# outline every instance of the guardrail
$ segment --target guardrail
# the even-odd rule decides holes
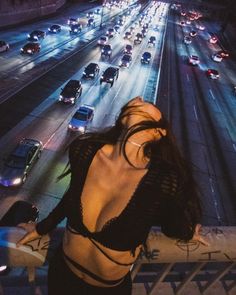
[[[199,289],[201,294],[210,289],[216,282],[229,280],[231,284],[224,284],[228,292],[236,286],[236,227],[202,227],[202,235],[211,245],[205,246],[197,241],[192,240],[187,243],[180,241],[168,238],[160,232],[159,228],[153,227],[150,232],[147,241],[147,249],[140,252],[139,258],[132,269],[132,277],[134,282],[142,283],[145,281],[149,283],[149,290],[145,293],[151,295],[158,294],[157,289],[163,281],[174,281],[172,270],[180,265],[182,269],[181,279],[179,285],[174,289],[174,294],[180,294],[190,281],[203,281],[206,283]],[[35,286],[35,268],[46,265],[55,250],[61,242],[64,228],[58,228],[50,233],[23,246],[16,248],[16,243],[25,232],[23,229],[12,227],[0,227],[0,265],[6,265],[12,267],[26,267],[28,271],[28,281],[31,286]],[[157,271],[157,265],[160,269]]]

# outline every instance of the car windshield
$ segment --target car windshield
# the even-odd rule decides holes
[[[124,61],[130,61],[131,57],[128,55],[124,55],[122,59]]]
[[[148,52],[147,52],[143,54],[144,58],[150,58],[151,56],[152,55]]]
[[[74,116],[72,117],[75,119],[82,121],[86,121],[87,119],[87,113],[80,112],[76,112]]]
[[[100,37],[100,40],[105,41],[108,39],[105,37]]]
[[[25,158],[13,155],[9,156],[5,163],[6,166],[12,168],[16,168],[20,169],[25,167],[25,162],[26,162]]]

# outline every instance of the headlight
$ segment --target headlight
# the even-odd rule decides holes
[[[109,81],[113,81],[113,78],[110,78]]]
[[[79,131],[83,133],[84,131],[85,133],[85,127],[81,126],[78,128]]]
[[[26,35],[28,36],[28,38],[32,37],[29,35],[31,34]]]
[[[122,65],[122,61],[121,62],[120,60],[119,65]]]
[[[21,49],[22,53],[24,50],[22,47]]]
[[[48,31],[51,31],[50,27],[49,29],[48,27]]]
[[[108,54],[112,53],[110,52],[112,51],[108,51]]]
[[[56,32],[55,28],[53,31],[54,32]]]
[[[147,61],[150,61],[150,58],[147,58]]]
[[[12,182],[13,185],[17,185],[21,183],[22,181],[22,179],[20,178],[15,178]]]
[[[30,49],[27,50],[28,53],[32,53],[32,50]]]
[[[59,101],[63,100],[63,96],[61,94],[59,97]]]
[[[69,123],[68,128],[72,129],[74,127],[70,124]]]
[[[104,50],[102,48],[102,53],[104,53]]]
[[[104,79],[104,76],[102,74],[101,79]]]
[[[86,72],[84,70],[83,75],[86,75]]]
[[[89,75],[93,77],[95,75],[92,73]]]
[[[79,29],[74,29],[74,32],[77,32],[78,30]]]

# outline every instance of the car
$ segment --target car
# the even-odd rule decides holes
[[[141,33],[137,33],[134,40],[134,44],[140,44],[141,43],[143,39],[143,35]]]
[[[219,53],[216,53],[212,55],[212,57],[213,61],[217,62],[221,62],[223,58]]]
[[[95,20],[93,18],[89,18],[87,22],[87,27],[95,27]]]
[[[0,40],[0,52],[4,52],[8,51],[10,47],[8,43],[2,40]]]
[[[185,21],[181,21],[180,24],[181,26],[185,26]]]
[[[107,36],[101,36],[99,40],[98,39],[97,44],[103,46],[107,44],[109,39],[108,38]]]
[[[48,28],[48,31],[51,33],[57,33],[61,32],[61,26],[56,24],[51,26]]]
[[[128,54],[132,55],[133,48],[132,45],[128,44],[126,46],[125,44],[124,53],[124,54]]]
[[[117,80],[119,75],[119,68],[112,67],[108,67],[103,73],[100,79],[100,84],[104,83],[102,82],[110,83],[112,88],[113,85],[115,80]]]
[[[132,60],[132,56],[129,54],[124,54],[119,63],[119,66],[122,67],[128,68],[130,65]]]
[[[100,69],[98,64],[96,63],[90,63],[89,65],[85,67],[83,74],[83,78],[87,78],[94,79],[99,73]]]
[[[130,31],[126,31],[123,36],[124,39],[131,39],[132,37],[132,33]]]
[[[106,46],[105,44],[101,50],[101,57],[106,56],[104,57],[108,56],[110,58],[112,54],[112,48],[110,44],[106,44]]]
[[[98,8],[93,12],[98,15],[102,13],[100,12],[103,11],[99,8]]]
[[[81,96],[82,92],[82,85],[80,81],[78,80],[69,80],[67,84],[63,87],[65,88],[61,88],[61,92],[59,97],[59,101],[62,102],[70,104],[75,104],[77,99]]]
[[[147,29],[143,28],[141,31],[142,36],[143,38],[146,37],[147,33]]]
[[[229,56],[229,52],[228,52],[225,50],[221,50],[218,52],[219,56],[220,54],[222,58],[230,57]]]
[[[72,18],[72,17],[68,19],[67,24],[70,26],[78,24],[79,20],[78,18]]]
[[[9,154],[4,163],[0,172],[0,185],[7,187],[15,187],[24,184],[30,171],[35,163],[39,158],[43,149],[43,145],[41,141],[35,139],[23,138],[17,145],[13,151]]]
[[[189,34],[191,37],[195,37],[197,34],[197,32],[193,30],[192,31],[191,30]]]
[[[148,64],[150,63],[151,57],[151,53],[149,52],[144,52],[142,55],[141,59],[141,63]]]
[[[107,36],[110,38],[114,37],[115,32],[114,28],[109,28],[106,33],[106,37]]]
[[[69,30],[70,34],[77,34],[81,32],[82,30],[82,25],[80,24],[73,24],[75,25],[71,25]]]
[[[149,40],[148,41],[148,46],[155,46],[156,42],[156,37],[154,36],[150,36]]]
[[[195,55],[191,55],[189,58],[189,64],[194,65],[198,65],[200,62],[199,57]]]
[[[82,104],[76,111],[71,119],[69,123],[68,128],[70,131],[74,131],[78,132],[85,133],[89,123],[93,120],[95,108],[93,106],[85,104]]]
[[[184,43],[187,44],[191,44],[192,42],[192,41],[191,37],[187,36],[185,36],[184,39]]]
[[[202,31],[206,30],[205,29],[205,26],[203,25],[198,25],[197,28]]]
[[[44,39],[46,35],[47,34],[43,31],[39,30],[35,30],[33,31],[29,34],[28,35],[28,39],[31,41],[38,41],[40,39]]]
[[[94,18],[94,12],[92,11],[90,11],[86,14],[87,18]]]
[[[212,79],[218,79],[220,76],[218,71],[214,69],[208,69],[206,72],[207,76],[211,78]]]
[[[218,40],[216,36],[212,36],[209,38],[209,42],[213,44],[216,44]]]
[[[114,28],[115,33],[120,34],[121,30],[120,26],[119,25],[115,25]]]
[[[21,49],[21,53],[24,54],[28,54],[33,55],[35,53],[40,52],[41,47],[39,43],[30,43],[32,42],[25,44]]]

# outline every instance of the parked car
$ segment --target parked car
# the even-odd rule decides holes
[[[128,54],[124,54],[119,63],[119,66],[122,67],[128,68],[130,65],[132,61],[132,55]]]
[[[36,53],[40,52],[41,47],[39,43],[30,43],[32,42],[28,43],[21,48],[21,53],[25,54],[29,54],[32,55]]]
[[[8,43],[2,40],[0,40],[0,52],[4,52],[8,51],[10,47]]]
[[[108,38],[107,36],[101,36],[97,43],[99,43],[97,44],[103,46],[107,44],[109,39]]]
[[[8,156],[4,162],[1,170],[0,171],[0,185],[7,187],[11,187],[18,186],[24,184],[30,171],[35,163],[39,158],[43,149],[43,145],[41,141],[34,139],[25,138],[20,141],[16,147]]]
[[[61,32],[61,26],[56,24],[51,26],[48,28],[48,31],[51,33],[57,33]]]
[[[132,55],[133,48],[132,45],[128,44],[126,46],[125,44],[124,53],[124,54],[128,54]]]
[[[71,25],[69,30],[70,34],[76,34],[81,32],[82,30],[82,25],[80,24],[73,24],[75,25]]]
[[[207,76],[211,78],[212,79],[218,79],[220,76],[218,71],[214,69],[208,69],[206,72]]]
[[[199,57],[195,55],[191,55],[189,58],[189,64],[194,65],[198,65],[200,62]]]
[[[111,88],[113,85],[115,80],[117,80],[119,75],[119,68],[112,67],[108,67],[103,73],[100,79],[100,84],[102,84],[104,82],[111,84]]]
[[[78,80],[70,80],[65,86],[65,87],[60,89],[62,90],[59,97],[59,101],[62,102],[70,104],[75,104],[77,99],[81,96],[82,92],[82,85],[80,81]]]
[[[104,45],[101,51],[101,55],[102,57],[105,56],[105,57],[108,56],[110,58],[112,54],[112,48],[110,44],[105,44],[107,45]]]
[[[149,52],[144,52],[142,55],[141,59],[141,63],[148,64],[150,63],[151,57],[151,53]]]
[[[38,41],[40,39],[44,39],[46,35],[47,34],[43,31],[39,30],[35,30],[33,31],[29,34],[28,35],[28,39],[31,41]]]
[[[94,110],[95,108],[93,106],[85,104],[84,104],[79,107],[79,108],[74,114],[68,125],[69,130],[74,131],[78,131],[82,133],[85,133],[89,123],[93,120],[94,114]]]
[[[83,78],[87,78],[94,79],[99,73],[100,69],[98,64],[96,63],[90,63],[89,65],[85,67],[83,74]]]

